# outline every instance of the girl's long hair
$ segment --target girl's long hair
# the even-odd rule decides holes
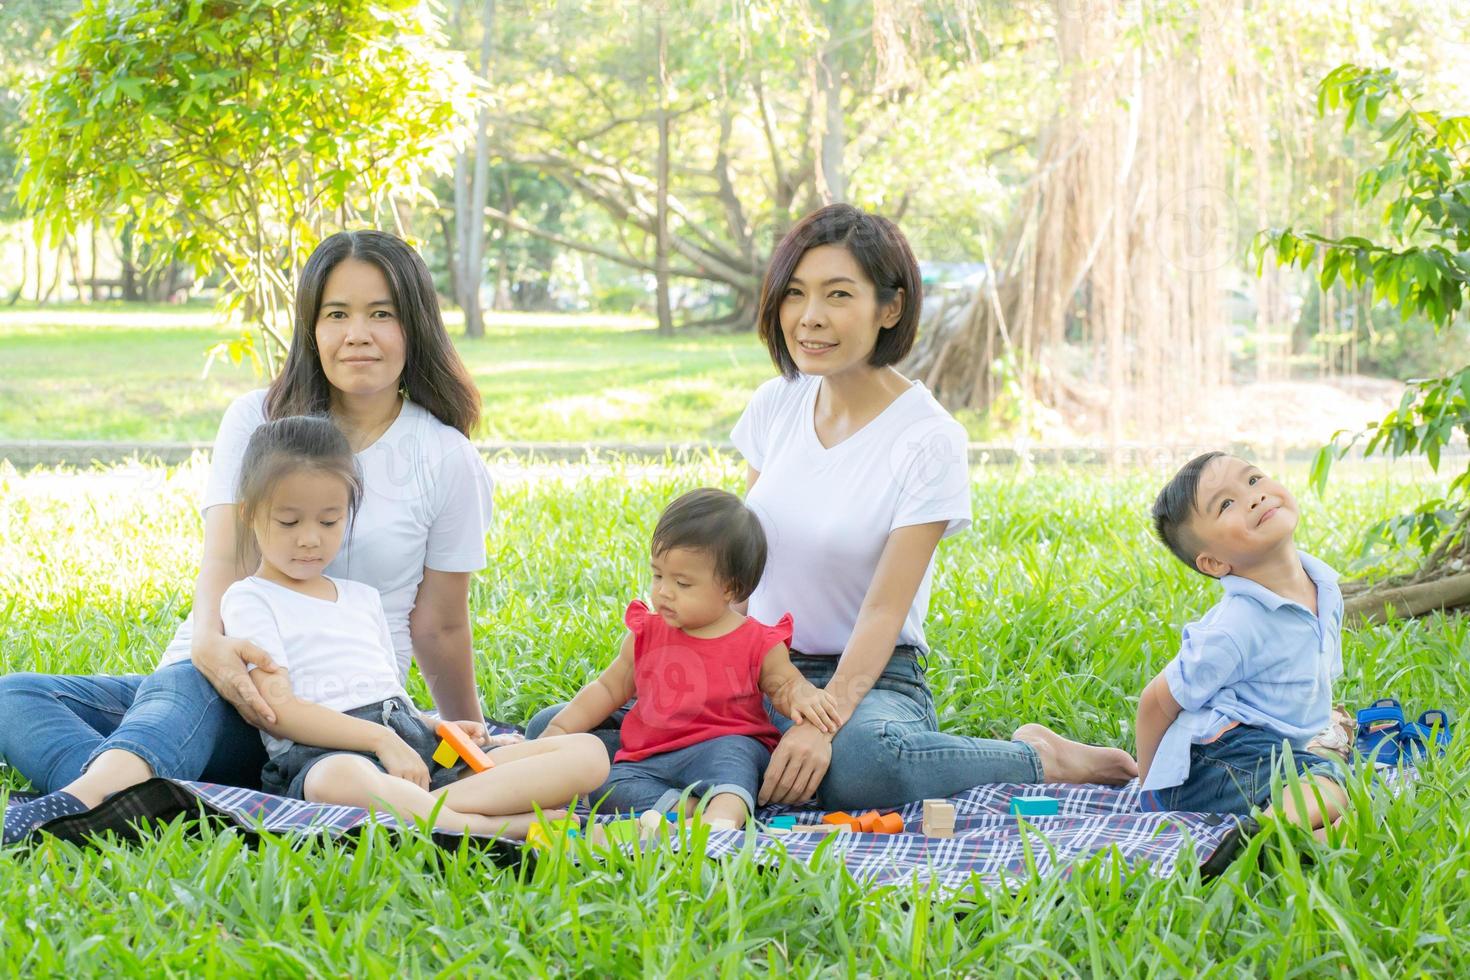
[[[400,383],[408,398],[420,405],[445,424],[469,436],[479,420],[482,401],[444,326],[430,273],[420,255],[403,240],[384,231],[340,231],[321,242],[308,259],[297,287],[294,332],[284,365],[268,389],[264,410],[268,419],[329,413],[331,386],[322,368],[315,335],[325,281],[341,261],[350,258],[370,263],[384,273],[405,338],[406,359]]]

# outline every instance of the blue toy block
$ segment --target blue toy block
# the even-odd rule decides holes
[[[772,829],[779,829],[790,830],[795,827],[797,822],[795,816],[786,815],[788,816],[778,816],[773,818],[767,822],[767,826]]]
[[[1057,799],[1044,796],[1015,796],[1010,799],[1009,811],[1011,815],[1022,816],[1034,816],[1057,815],[1059,811],[1059,803]]]

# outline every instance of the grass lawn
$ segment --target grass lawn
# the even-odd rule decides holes
[[[774,373],[763,347],[753,335],[692,333],[665,340],[644,319],[601,316],[493,315],[485,339],[464,339],[458,312],[447,315],[457,346],[485,398],[485,424],[478,437],[488,440],[569,441],[573,440],[676,441],[726,438],[754,387]],[[249,366],[217,361],[206,379],[201,376],[209,346],[238,335],[240,330],[219,324],[208,306],[145,306],[112,303],[92,306],[0,309],[0,440],[59,439],[127,441],[212,441],[223,409],[234,396],[262,384]]]
[[[918,887],[867,890],[830,865],[759,870],[743,856],[716,863],[692,855],[653,854],[608,865],[545,861],[532,873],[501,870],[473,852],[441,853],[422,839],[369,834],[356,849],[269,840],[250,850],[229,830],[190,836],[177,824],[146,845],[79,848],[53,841],[0,854],[0,970],[7,974],[245,973],[363,977],[480,972],[562,975],[1025,975],[1347,976],[1458,975],[1470,958],[1466,736],[1397,799],[1353,786],[1355,809],[1328,843],[1270,824],[1223,877],[1206,883],[1190,872],[1161,881],[1102,857],[1076,873],[948,899]],[[1135,696],[1176,648],[1179,625],[1214,601],[1215,588],[1151,543],[1141,514],[1161,475],[1049,469],[1027,478],[994,466],[975,472],[976,528],[943,544],[930,619],[931,683],[947,730],[1002,737],[1023,720],[1042,720],[1073,736],[1131,748]],[[199,463],[176,469],[121,468],[78,474],[0,472],[0,671],[147,671],[185,609],[200,532],[192,503],[205,475]],[[738,485],[737,466],[714,460],[665,470],[615,467],[606,473],[501,483],[490,570],[477,578],[472,598],[480,685],[494,713],[514,720],[571,693],[612,655],[623,604],[641,588],[647,535],[664,501],[696,484]],[[1437,616],[1348,632],[1338,699],[1357,706],[1391,692],[1413,709],[1470,705],[1467,619]],[[1349,561],[1353,531],[1440,488],[1422,474],[1356,465],[1338,472],[1328,503],[1304,495],[1303,547],[1341,567]]]

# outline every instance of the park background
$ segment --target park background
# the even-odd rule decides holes
[[[1214,593],[1149,540],[1145,508],[1165,474],[1193,449],[1234,444],[1282,467],[1306,505],[1302,544],[1377,589],[1463,581],[1467,329],[1459,310],[1470,272],[1470,22],[1460,5],[1348,0],[692,0],[643,3],[363,0],[4,0],[0,29],[0,670],[147,670],[188,606],[200,531],[193,507],[220,412],[278,365],[295,273],[317,240],[340,227],[386,227],[414,241],[433,269],[455,340],[486,400],[480,441],[499,482],[491,564],[472,592],[478,672],[489,711],[513,720],[574,691],[608,656],[622,603],[640,588],[646,536],[664,501],[694,485],[741,486],[738,463],[720,450],[747,398],[774,370],[752,330],[761,270],[776,241],[804,212],[839,199],[895,218],[911,239],[925,274],[925,321],[905,373],[926,381],[974,439],[975,530],[941,547],[929,632],[940,655],[929,676],[946,730],[994,736],[1027,719],[1131,750],[1135,696]],[[544,864],[523,879],[472,853],[439,855],[424,841],[245,849],[227,833],[170,827],[148,847],[44,845],[0,861],[7,913],[1,962],[14,972],[262,969],[293,973],[459,972],[474,963],[544,973],[891,972],[1394,974],[1444,971],[1466,960],[1464,750],[1457,749],[1397,800],[1359,785],[1351,831],[1325,845],[1275,827],[1219,880],[1159,879],[1101,858],[1077,874],[960,896],[864,890],[831,864],[770,870],[666,854],[608,867]],[[1417,708],[1465,704],[1464,619],[1433,612],[1349,628],[1340,699],[1357,706],[1390,692]],[[1322,455],[1319,446],[1381,420],[1370,438]]]

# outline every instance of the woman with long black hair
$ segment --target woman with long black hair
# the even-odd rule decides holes
[[[114,792],[156,776],[257,787],[266,758],[257,725],[271,713],[246,674],[249,669],[273,670],[271,659],[253,644],[224,636],[218,607],[225,589],[254,570],[259,561],[252,536],[238,536],[235,490],[248,437],[263,421],[296,415],[328,415],[346,435],[364,475],[364,497],[346,543],[328,572],[371,585],[381,593],[402,680],[416,660],[442,717],[480,722],[481,712],[474,680],[468,601],[470,575],[486,564],[485,538],[491,518],[491,477],[467,438],[479,419],[480,397],[444,329],[429,270],[419,255],[402,240],[381,231],[336,233],[320,243],[304,267],[297,294],[295,329],[286,361],[269,388],[242,395],[226,410],[215,443],[203,509],[204,539],[190,617],[181,625],[153,674],[133,676],[13,674],[0,678],[0,756],[48,796],[7,809],[4,840],[17,839],[48,818],[92,808]]]

